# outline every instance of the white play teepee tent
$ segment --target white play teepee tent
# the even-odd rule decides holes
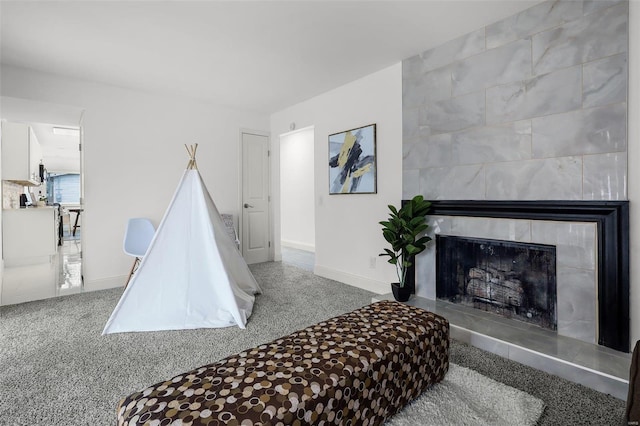
[[[221,217],[198,171],[195,159],[197,144],[187,148],[190,160],[172,200],[138,269],[126,288],[104,329],[103,334],[123,332],[225,327],[236,325],[243,329],[252,311],[255,294],[260,293],[260,289],[238,249],[227,233]]]

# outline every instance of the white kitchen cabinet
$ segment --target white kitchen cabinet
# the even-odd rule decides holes
[[[3,243],[3,257],[5,261],[5,266],[11,266],[18,264],[40,263],[50,261],[50,256],[57,254],[58,240],[58,209],[53,207],[4,209],[2,217],[3,231],[2,239]]]
[[[39,165],[42,157],[42,153],[40,145],[32,128],[26,124],[9,122],[4,121],[2,124],[2,179],[16,182],[25,186],[36,186],[41,184],[39,173]]]

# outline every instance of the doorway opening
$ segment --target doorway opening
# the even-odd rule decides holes
[[[280,135],[280,236],[282,261],[313,272],[315,264],[315,204],[314,161],[314,127],[310,126]]]
[[[3,210],[2,220],[3,264],[0,304],[7,305],[83,292],[82,226],[83,216],[83,203],[82,182],[83,170],[81,146],[82,140],[82,108],[2,97],[3,112],[2,121],[3,127],[10,123],[19,128],[27,129],[29,148],[28,152],[37,156],[38,175],[36,180],[19,181],[4,168],[2,172]],[[17,155],[6,150],[9,134],[3,134],[3,161],[11,160],[4,155]],[[14,232],[11,222],[22,223],[18,233]],[[21,205],[16,199],[23,200],[25,205]]]

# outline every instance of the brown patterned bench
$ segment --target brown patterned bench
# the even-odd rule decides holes
[[[168,425],[180,418],[184,424],[201,425],[377,425],[397,412],[431,385],[442,380],[449,367],[449,325],[446,319],[433,313],[393,301],[375,303],[304,329],[287,336],[156,384],[125,398],[117,404],[118,425]]]

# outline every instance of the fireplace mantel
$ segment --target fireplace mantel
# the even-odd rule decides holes
[[[623,352],[630,352],[629,292],[629,210],[628,201],[545,201],[438,200],[432,202],[431,215],[543,220],[570,222],[593,222],[597,224],[597,267],[598,297],[598,344]]]

